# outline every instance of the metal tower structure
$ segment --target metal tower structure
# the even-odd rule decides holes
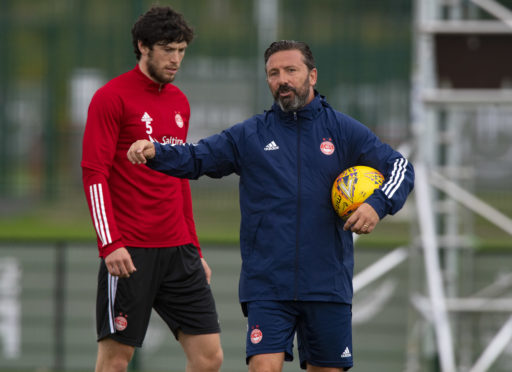
[[[412,124],[415,137],[416,201],[418,222],[417,240],[413,242],[410,255],[415,288],[410,289],[412,307],[408,343],[408,355],[407,372],[425,371],[425,364],[429,363],[432,371],[453,372],[460,371],[481,372],[488,371],[512,339],[512,315],[483,350],[475,350],[475,345],[470,342],[470,332],[459,315],[490,311],[512,312],[512,298],[498,299],[489,294],[496,283],[491,284],[486,292],[472,293],[470,288],[464,288],[464,275],[472,275],[460,265],[461,260],[471,260],[473,253],[471,242],[474,213],[479,214],[512,236],[512,220],[471,194],[473,175],[472,165],[464,161],[464,152],[471,143],[465,143],[464,129],[474,118],[475,109],[487,106],[512,106],[512,83],[508,74],[512,68],[512,11],[496,0],[415,0],[415,48],[412,97]]]

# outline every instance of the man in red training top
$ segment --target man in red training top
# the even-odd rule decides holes
[[[182,15],[167,7],[153,7],[136,21],[132,29],[133,44],[138,63],[134,69],[113,79],[97,91],[90,104],[83,142],[82,170],[84,188],[97,238],[101,261],[98,279],[97,316],[98,349],[96,372],[109,371],[126,371],[135,349],[142,345],[153,307],[168,325],[184,349],[187,359],[187,371],[219,371],[223,357],[220,341],[218,318],[209,283],[211,272],[201,253],[194,225],[190,190],[188,180],[171,177],[145,167],[133,167],[125,156],[130,144],[141,137],[154,142],[180,144],[186,142],[190,113],[190,108],[187,98],[172,82],[179,69],[187,47],[194,35]]]

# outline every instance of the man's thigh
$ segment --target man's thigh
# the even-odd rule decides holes
[[[296,326],[298,313],[295,311],[293,303],[288,301],[253,301],[246,303],[247,307],[248,325],[246,341],[246,358],[247,364],[254,355],[284,353],[284,359],[288,361],[293,360],[293,342]]]
[[[173,263],[169,268],[167,273],[163,278],[154,302],[153,307],[170,328],[178,341],[180,330],[183,334],[192,335],[220,334],[219,321],[214,298],[210,286],[207,282],[206,277],[197,249],[191,245],[174,248]]]
[[[98,277],[98,284],[96,308],[96,314],[98,341],[108,337],[124,344],[139,347],[141,346],[149,323],[154,295],[158,289],[158,280],[155,276],[154,264],[156,259],[157,249],[134,248],[128,246],[128,250],[137,269],[129,278],[120,278],[113,276],[108,272],[104,260],[101,261]]]
[[[353,366],[352,349],[352,334],[351,305],[339,303],[319,302],[303,302],[301,305],[301,314],[297,330],[298,347],[301,366],[304,370],[307,365],[328,368],[343,368],[347,369]]]

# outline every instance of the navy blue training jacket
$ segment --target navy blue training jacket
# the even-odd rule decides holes
[[[380,217],[397,212],[402,206],[413,187],[414,173],[412,165],[400,154],[384,143],[366,127],[352,118],[334,110],[321,95],[316,94],[315,99],[300,111],[284,113],[276,103],[270,110],[193,144],[177,145],[164,145],[155,143],[156,157],[147,164],[153,169],[178,177],[195,179],[203,175],[217,178],[234,173],[240,176],[239,188],[241,217],[240,242],[242,265],[239,287],[240,303],[256,300],[278,300],[323,301],[351,303],[353,295],[352,283],[354,259],[352,233],[343,230],[343,221],[336,214],[331,203],[331,188],[336,177],[346,168],[357,165],[365,165],[378,169],[385,177],[385,184],[367,199]]]

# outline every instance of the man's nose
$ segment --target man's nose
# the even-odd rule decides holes
[[[174,64],[179,64],[180,59],[179,56],[179,52],[177,51],[175,51],[170,54],[170,58],[171,62],[176,63]]]
[[[288,77],[283,73],[279,73],[276,77],[276,82],[278,85],[279,86],[288,85],[289,81]]]

